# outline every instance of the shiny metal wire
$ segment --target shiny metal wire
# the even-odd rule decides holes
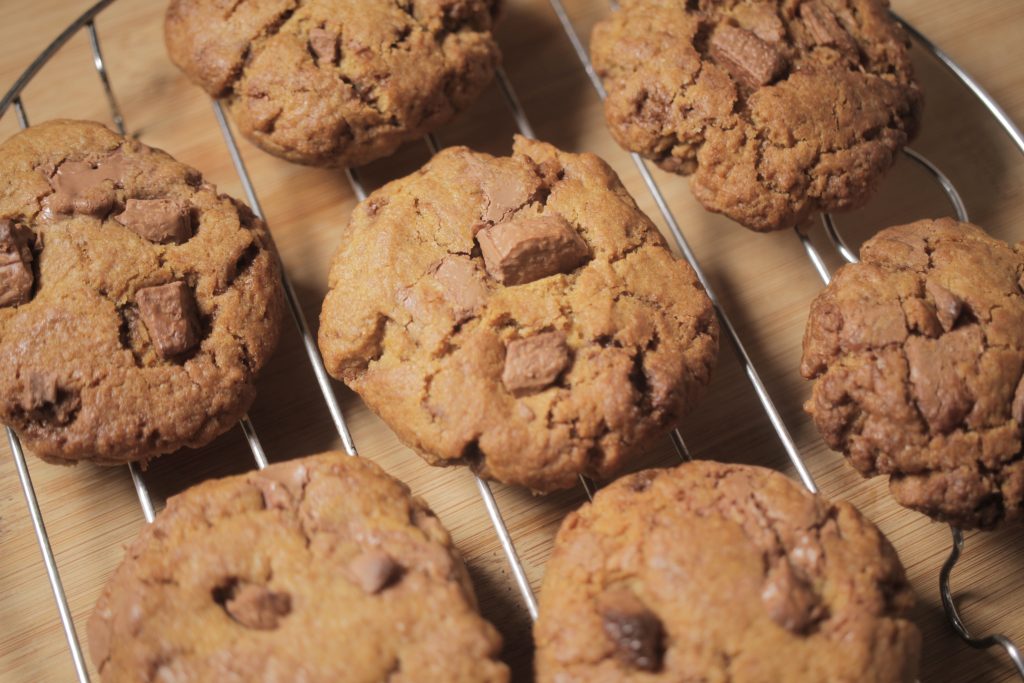
[[[682,231],[642,158],[635,154],[632,159],[681,251],[693,267],[713,302],[725,330],[768,417],[802,482],[811,492],[817,489],[786,427],[729,318],[725,314]],[[29,124],[20,96],[23,89],[61,47],[83,27],[89,32],[94,67],[100,77],[115,126],[121,133],[125,132],[124,118],[112,89],[94,19],[115,0],[101,0],[80,16],[45,49],[0,100],[0,117],[12,106],[22,127]],[[22,449],[14,433],[8,429],[8,438],[79,682],[89,680],[65,594]],[[286,298],[329,412],[346,452],[354,456],[358,453],[294,290],[282,267]],[[537,617],[537,601],[488,482],[476,476],[477,486],[531,618]],[[954,550],[942,571],[943,601],[954,627],[967,642],[976,647],[1002,644],[1024,676],[1019,653],[1003,635],[972,639],[959,617],[949,587],[949,576],[962,548],[962,535],[954,529]],[[906,22],[896,17],[916,39],[927,47],[982,100],[1023,152],[1024,138],[996,102],[944,53]],[[248,202],[258,216],[263,217],[256,193],[220,103],[214,101],[214,112]],[[605,97],[604,89],[560,0],[548,0],[599,96]],[[498,70],[497,82],[520,132],[529,138],[536,136],[506,72]],[[133,464],[129,468],[145,519],[151,523],[156,512],[138,467]],[[266,466],[267,459],[251,422],[245,417],[240,424],[259,468]],[[830,277],[823,259],[804,234],[799,235],[816,269],[826,283]],[[357,200],[366,199],[366,192],[356,169],[345,170]],[[672,444],[682,459],[691,457],[678,429],[671,434]],[[432,134],[424,139],[432,154],[441,146]],[[593,483],[584,478],[580,480],[587,495],[593,497]],[[841,245],[841,237],[836,229],[837,245]]]

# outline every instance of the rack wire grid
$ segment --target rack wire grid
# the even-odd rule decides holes
[[[677,247],[692,267],[710,297],[724,333],[744,369],[745,375],[805,489],[816,494],[817,486],[740,337],[642,156],[631,152],[631,159],[665,222]],[[23,90],[61,48],[82,29],[88,33],[94,69],[100,80],[114,124],[120,134],[127,135],[125,121],[110,82],[95,19],[116,0],[100,0],[72,23],[40,53],[0,101],[0,119],[13,109],[20,128],[29,127],[28,113],[22,98]],[[85,660],[21,444],[11,428],[5,430],[77,678],[82,683],[90,681]],[[292,284],[282,262],[281,271],[286,300],[331,419],[346,452],[355,457],[358,452]],[[1015,644],[1003,634],[973,636],[959,613],[950,584],[950,576],[964,549],[962,530],[950,526],[952,549],[940,572],[940,597],[949,624],[969,646],[980,649],[997,647],[1005,651],[1020,678],[1024,681],[1024,660]],[[1024,135],[989,93],[937,45],[894,12],[893,18],[972,93],[994,118],[1019,151],[1024,155]],[[537,601],[489,483],[474,474],[480,498],[496,534],[525,607],[533,621],[538,617]],[[250,207],[263,220],[264,214],[220,100],[212,100],[213,110],[224,141]],[[603,101],[607,94],[562,0],[547,0],[593,88]],[[970,220],[964,202],[951,180],[934,163],[908,147],[903,154],[922,168],[941,186],[960,221]],[[503,68],[499,67],[495,76],[505,103],[521,135],[536,138],[520,99]],[[823,213],[820,219],[829,241],[845,263],[857,262],[857,255],[844,240],[831,214]],[[832,274],[821,252],[799,227],[795,232],[821,281],[827,286]],[[146,523],[154,522],[155,509],[148,489],[136,464],[127,465]],[[238,423],[259,470],[269,463],[254,425],[247,415]],[[357,169],[348,168],[344,171],[358,201],[368,196]],[[679,429],[671,431],[671,442],[680,460],[691,458]],[[596,488],[586,477],[579,477],[585,496],[592,499]],[[422,140],[432,155],[441,147],[432,133]],[[610,10],[618,11],[618,2],[609,0]]]

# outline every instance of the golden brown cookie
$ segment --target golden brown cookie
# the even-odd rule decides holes
[[[864,476],[890,475],[890,489],[898,502],[940,520],[968,528],[987,528],[1024,517],[1024,456],[1021,451],[1021,432],[1024,418],[1024,246],[1011,247],[974,226],[940,218],[884,230],[863,245],[860,264],[843,266],[813,303],[804,339],[802,374],[816,383],[806,407],[829,446],[844,453]]]
[[[199,447],[230,428],[253,403],[255,378],[276,346],[283,302],[277,257],[265,226],[245,206],[220,193],[197,172],[167,155],[91,122],[50,121],[21,132],[0,145],[0,359],[0,421],[14,428],[29,450],[50,461],[70,463],[83,459],[107,465],[146,459],[187,446]]]
[[[908,38],[888,14],[888,0],[623,0],[621,9],[595,27],[591,47],[594,63],[607,88],[606,117],[613,136],[626,149],[640,153],[672,172],[693,175],[692,189],[705,208],[726,215],[753,230],[766,231],[792,227],[816,210],[833,211],[854,208],[866,202],[879,180],[917,128],[922,96],[912,72]]]
[[[468,573],[446,530],[425,504],[373,463],[335,452],[273,465],[261,471],[203,483],[169,499],[166,508],[144,529],[105,588],[90,619],[88,631],[91,656],[105,683],[156,681],[223,683],[227,681],[280,681],[374,683],[413,681],[428,683],[506,683],[509,676],[506,666],[496,659],[502,641],[496,630],[479,616]]]
[[[328,371],[351,387],[406,442],[433,464],[466,463],[484,476],[543,492],[573,486],[579,473],[607,478],[622,470],[650,439],[668,430],[697,400],[716,360],[718,329],[712,306],[691,267],[671,254],[654,225],[637,207],[612,170],[595,155],[565,153],[543,143],[517,138],[513,156],[498,158],[461,148],[445,149],[418,172],[384,186],[356,208],[333,263],[318,338]]]
[[[501,55],[491,33],[499,0],[187,0],[171,0],[166,16],[165,33],[171,60],[212,96],[224,99],[242,133],[264,150],[294,162],[327,166],[357,166],[392,153],[401,143],[413,140],[449,121],[459,111],[467,107],[491,81]]]
[[[563,522],[545,573],[540,599],[540,616],[535,626],[537,682],[625,683],[647,681],[730,681],[734,683],[911,683],[917,676],[921,639],[917,627],[905,617],[914,600],[896,553],[882,534],[850,505],[813,496],[782,475],[763,468],[696,461],[671,469],[645,471],[617,480]]]

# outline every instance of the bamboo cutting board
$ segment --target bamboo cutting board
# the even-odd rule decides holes
[[[950,549],[949,529],[892,503],[883,480],[865,481],[824,446],[801,408],[810,388],[798,375],[800,342],[809,302],[822,285],[793,232],[757,236],[698,207],[682,179],[655,171],[655,175],[823,493],[851,500],[889,536],[898,550],[920,599],[914,615],[924,634],[923,681],[1014,681],[1006,655],[967,648],[945,622],[938,594],[938,572]],[[162,36],[163,1],[119,0],[97,20],[113,82],[131,133],[197,167],[229,194],[243,196],[205,94],[190,85],[165,57]],[[350,392],[335,387],[359,451],[405,481],[438,512],[468,559],[484,612],[506,636],[505,656],[519,680],[530,681],[529,619],[471,475],[464,469],[432,469],[402,445]],[[546,0],[509,0],[499,34],[507,71],[539,136],[565,149],[600,153],[619,172],[645,212],[663,223],[629,157],[614,145],[603,126],[599,102]],[[58,467],[30,459],[30,468],[80,637],[99,591],[144,521],[126,468]],[[1004,240],[1024,239],[1024,161],[988,114],[920,47],[915,55],[927,96],[924,130],[914,147],[943,167],[962,192],[973,220]],[[0,449],[0,682],[71,681],[73,670],[6,439]],[[307,317],[314,323],[325,291],[328,262],[355,201],[342,171],[302,168],[271,157],[243,142],[241,149]],[[1017,122],[1024,122],[1024,66],[1019,41],[1024,32],[1024,3],[1017,0],[895,0],[895,9],[947,51],[984,84]],[[265,372],[251,417],[272,462],[340,446],[294,327],[288,320],[279,352]],[[763,465],[794,473],[729,344],[725,339],[708,398],[682,425],[682,433],[695,456]],[[1024,534],[1020,527],[987,534],[968,534],[966,554],[952,580],[969,624],[979,630],[999,630],[1024,645]],[[23,94],[32,121],[64,116],[111,122],[91,61],[87,36],[82,32],[59,54]],[[91,3],[86,0],[0,0],[0,90],[5,90],[43,47]],[[562,517],[584,500],[580,489],[538,499],[520,490],[495,484],[495,494],[535,591],[539,588],[553,536]],[[901,161],[869,208],[839,220],[854,243],[883,226],[951,212],[935,185],[911,164]],[[203,449],[178,453],[153,462],[144,477],[157,501],[203,479],[250,470],[254,462],[238,428]],[[465,144],[494,153],[508,154],[515,125],[495,85],[460,119],[438,132],[443,145]],[[363,170],[370,187],[413,170],[429,157],[424,144],[409,144],[394,157]],[[567,0],[570,16],[586,41],[593,23],[609,12],[607,0]],[[674,463],[667,438],[647,455],[646,465]],[[7,137],[18,129],[12,111],[0,121],[0,136]],[[838,265],[816,226],[812,237]]]

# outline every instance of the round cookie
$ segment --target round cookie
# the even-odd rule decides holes
[[[898,557],[884,536],[850,504],[813,496],[782,475],[763,468],[696,461],[672,469],[643,471],[616,481],[563,521],[547,566],[540,597],[540,615],[535,627],[537,683],[564,681],[623,683],[646,681],[730,681],[734,683],[790,683],[812,681],[839,683],[911,683],[917,676],[921,639],[918,628],[904,617],[914,601]]]
[[[829,446],[844,453],[864,476],[890,475],[890,489],[899,503],[964,528],[988,528],[1024,517],[1024,456],[1021,451],[1024,414],[1024,246],[1010,247],[975,226],[941,218],[883,230],[861,247],[861,263],[842,267],[813,303],[804,338],[802,375],[816,381],[806,408]]]
[[[148,681],[279,681],[375,683],[410,681],[429,683],[506,683],[509,677],[507,667],[496,659],[502,641],[496,630],[478,614],[469,575],[445,528],[421,500],[410,498],[409,489],[372,463],[336,452],[273,465],[262,471],[202,483],[169,500],[166,507],[131,546],[98,601],[87,627],[91,656],[105,683]]]
[[[165,37],[171,60],[211,96],[224,99],[242,133],[264,150],[294,162],[324,166],[357,166],[391,154],[400,144],[415,139],[445,123],[472,102],[491,81],[501,56],[491,33],[499,0],[242,0],[225,4],[212,0],[171,0],[166,16]]]
[[[698,400],[716,360],[718,329],[712,306],[691,267],[671,254],[654,225],[637,207],[612,170],[595,155],[562,153],[552,146],[519,137],[512,157],[497,158],[460,148],[445,149],[418,172],[382,187],[355,209],[331,269],[329,291],[322,310],[319,341],[328,371],[359,393],[402,439],[433,464],[467,463],[480,475],[544,492],[575,485],[579,474],[607,478],[621,470],[651,438],[665,432]]]
[[[46,460],[65,463],[87,460],[107,465],[148,459],[186,446],[199,447],[230,428],[253,403],[255,378],[276,346],[283,302],[277,256],[265,226],[245,206],[218,192],[195,170],[137,141],[120,137],[96,122],[50,121],[21,132],[0,145],[0,359],[0,421],[14,428],[27,448]]]
[[[623,0],[621,9],[595,27],[591,45],[594,64],[608,92],[604,113],[613,136],[626,149],[638,152],[673,173],[692,174],[692,190],[706,209],[726,215],[754,231],[770,231],[796,226],[813,211],[846,210],[863,204],[917,127],[923,95],[913,76],[906,35],[888,14],[888,0]]]

